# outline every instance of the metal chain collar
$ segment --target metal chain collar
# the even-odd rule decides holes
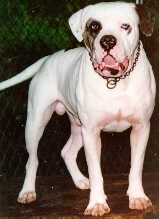
[[[133,71],[135,67],[137,62],[140,55],[140,40],[137,46],[137,51],[136,56],[131,68],[124,74],[119,77],[108,77],[99,75],[104,79],[106,79],[107,83],[106,86],[107,84],[107,88],[112,89],[116,87],[117,83],[118,82],[122,79],[124,79],[128,76],[129,76],[132,71]]]

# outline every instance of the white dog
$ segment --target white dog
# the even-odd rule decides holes
[[[17,200],[22,203],[27,203],[36,200],[35,185],[36,173],[38,164],[37,153],[38,144],[45,127],[55,110],[57,114],[61,115],[67,112],[71,122],[71,135],[61,153],[68,169],[76,186],[82,189],[86,189],[90,188],[90,198],[89,203],[85,211],[85,215],[91,215],[100,216],[111,211],[106,201],[107,197],[104,192],[100,163],[101,151],[101,143],[100,134],[101,130],[111,132],[121,132],[132,126],[130,138],[131,146],[131,167],[129,177],[129,185],[127,193],[129,197],[129,207],[132,209],[145,209],[152,204],[144,192],[142,184],[142,171],[145,151],[149,135],[150,125],[150,118],[153,111],[155,98],[155,82],[151,66],[147,58],[140,39],[138,25],[146,36],[152,35],[154,20],[147,8],[130,3],[116,2],[111,3],[100,3],[88,6],[72,15],[69,20],[70,27],[75,37],[80,41],[84,40],[86,48],[78,48],[67,51],[62,50],[50,56],[44,57],[18,75],[4,82],[0,83],[0,90],[21,82],[33,76],[29,89],[28,110],[28,114],[26,128],[26,146],[29,154],[29,158],[26,167],[26,175],[23,187]],[[89,174],[89,180],[80,172],[76,163],[77,154],[82,145],[84,146]]]

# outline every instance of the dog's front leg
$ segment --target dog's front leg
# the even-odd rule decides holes
[[[110,209],[106,201],[107,198],[104,192],[103,184],[103,180],[101,170],[100,163],[101,149],[101,145],[100,130],[88,128],[82,128],[82,132],[84,144],[86,158],[88,166],[89,175],[90,183],[90,198],[89,203],[85,211],[85,215],[88,215],[101,216],[105,213],[109,213]]]
[[[146,148],[149,135],[150,125],[149,121],[148,123],[135,125],[132,129],[130,138],[131,146],[131,168],[129,176],[129,187],[127,193],[129,197],[129,207],[132,209],[136,209],[141,210],[145,209],[150,206],[151,206],[151,203],[147,196],[145,195],[144,190],[142,184],[142,172],[144,159],[145,153]]]

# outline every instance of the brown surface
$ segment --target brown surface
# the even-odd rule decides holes
[[[18,179],[15,180],[2,182],[0,185],[0,191],[1,195],[0,200],[0,219],[5,218],[33,218],[37,219],[44,218],[74,219],[85,218],[94,218],[90,216],[84,216],[83,213],[88,203],[89,195],[89,190],[83,191],[80,190],[75,187],[70,177],[57,177],[53,176],[55,177],[38,178],[36,183],[37,189],[37,199],[34,203],[28,204],[21,204],[16,201],[17,196],[24,180]],[[151,219],[159,219],[159,174],[144,174],[143,178],[145,191],[153,203],[153,207],[148,209],[144,211],[130,210],[128,207],[128,197],[125,196],[128,184],[128,175],[110,175],[104,176],[105,187],[105,191],[108,197],[108,203],[111,209],[110,213],[103,216],[102,218],[117,219],[144,219],[142,218]]]

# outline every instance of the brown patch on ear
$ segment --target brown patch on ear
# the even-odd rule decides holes
[[[93,50],[94,39],[91,35],[88,29],[88,27],[91,21],[91,18],[87,23],[83,34],[83,39],[85,44],[89,49],[91,53]]]
[[[93,50],[94,38],[90,35],[89,31],[87,31],[86,27],[85,30],[83,34],[83,37],[85,45],[89,48],[90,52],[94,51]]]
[[[138,4],[137,6],[136,4],[136,9],[139,16],[140,22],[140,29],[144,35],[149,36],[151,36],[153,32],[155,20],[155,16],[152,13],[148,7],[142,4]]]

